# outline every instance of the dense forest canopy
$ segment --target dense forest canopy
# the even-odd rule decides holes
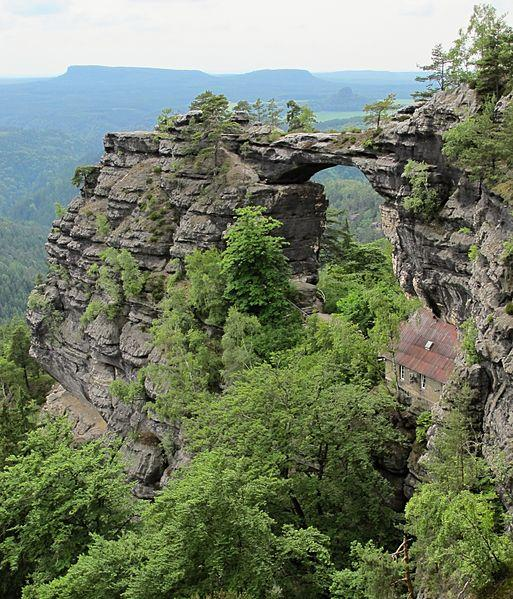
[[[47,227],[31,223],[19,223],[0,218],[0,322],[24,312],[28,295],[34,285],[37,275],[45,271],[45,251],[44,244],[47,234]]]

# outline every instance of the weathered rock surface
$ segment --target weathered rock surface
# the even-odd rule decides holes
[[[472,316],[479,327],[478,347],[485,360],[474,379],[480,387],[483,403],[482,425],[488,449],[508,448],[513,437],[513,424],[509,416],[513,410],[513,319],[503,309],[511,297],[511,274],[500,258],[503,243],[513,231],[513,217],[501,198],[468,181],[465,175],[447,163],[441,151],[443,132],[478,107],[474,92],[463,88],[452,93],[438,94],[427,105],[404,108],[372,143],[364,143],[364,136],[356,134],[299,133],[286,135],[272,142],[268,128],[248,125],[242,118],[240,133],[224,135],[221,151],[223,166],[215,176],[200,163],[188,161],[187,116],[178,119],[174,128],[165,139],[152,132],[112,133],[105,136],[105,153],[99,166],[86,177],[81,196],[74,200],[63,217],[55,222],[47,243],[49,262],[56,266],[39,292],[45,296],[48,306],[28,313],[33,335],[32,354],[77,400],[89,402],[110,430],[126,438],[126,451],[134,476],[140,483],[140,494],[146,496],[182,460],[180,430],[146,413],[142,405],[127,406],[112,398],[107,388],[115,377],[130,380],[149,359],[154,359],[148,327],[158,311],[156,298],[148,290],[135,300],[127,300],[115,320],[100,316],[84,328],[79,323],[93,292],[89,268],[107,246],[129,249],[143,271],[164,275],[175,270],[175,261],[196,248],[222,247],[224,233],[238,207],[258,203],[284,224],[281,232],[289,242],[287,252],[299,287],[308,292],[316,281],[318,251],[327,205],[322,186],[308,181],[315,172],[338,164],[358,166],[386,201],[382,208],[383,230],[394,246],[394,268],[405,291],[419,296],[436,314],[458,325]],[[438,191],[442,206],[438,219],[428,223],[413,217],[402,208],[402,199],[410,192],[402,174],[409,158],[430,164],[430,181]],[[100,234],[97,215],[108,217],[109,233]],[[474,263],[467,258],[470,245],[477,244],[481,253]]]

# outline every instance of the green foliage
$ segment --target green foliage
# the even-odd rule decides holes
[[[106,215],[101,213],[96,215],[95,221],[97,232],[100,236],[105,237],[109,235],[110,231],[110,224]]]
[[[108,306],[99,300],[91,300],[88,304],[85,311],[83,313],[80,318],[80,325],[85,328],[92,322],[102,313],[107,313]]]
[[[237,125],[231,119],[231,113],[229,109],[229,101],[223,94],[217,95],[210,91],[206,91],[196,97],[190,105],[190,110],[197,110],[201,111],[201,116],[197,119],[192,119],[187,128],[188,133],[192,142],[192,151],[201,159],[213,158],[213,167],[215,175],[219,166],[219,152],[222,135],[237,130]]]
[[[60,202],[56,202],[54,206],[55,208],[55,218],[58,219],[62,218],[62,217],[65,213],[65,209]]]
[[[103,295],[102,299],[96,298],[91,300],[81,318],[81,325],[86,326],[102,313],[110,319],[114,319],[118,314],[124,299],[129,299],[139,296],[145,287],[146,278],[141,272],[137,262],[127,249],[119,250],[109,247],[101,253],[102,265],[92,264],[88,271],[88,275],[96,278],[95,288]]]
[[[176,120],[176,116],[173,111],[169,108],[164,108],[157,118],[157,121],[155,126],[155,130],[161,133],[168,133],[170,129],[174,126]]]
[[[403,177],[409,182],[411,193],[403,199],[403,205],[406,210],[416,215],[421,215],[427,218],[431,218],[435,215],[439,205],[439,200],[437,191],[429,185],[429,165],[424,162],[418,162],[413,160],[409,160],[406,165],[403,172]]]
[[[482,112],[465,120],[449,130],[444,135],[443,153],[458,166],[468,171],[471,180],[484,181],[492,185],[496,182],[498,162],[502,153],[498,141],[498,125],[495,121],[494,112],[494,103],[491,99],[484,106]]]
[[[426,75],[417,76],[416,81],[429,83],[426,89],[412,94],[414,98],[422,100],[428,99],[437,91],[446,89],[451,83],[450,69],[451,63],[450,53],[444,50],[441,44],[436,44],[433,49],[431,55],[431,61],[428,65],[424,65],[420,67],[423,71],[429,73]]]
[[[460,123],[445,133],[443,152],[459,167],[465,169],[471,180],[483,182],[492,190],[500,195],[509,203],[513,198],[513,106],[508,106],[503,112],[500,119],[495,112],[495,99],[492,98],[485,103],[481,112]]]
[[[221,254],[218,250],[213,249],[205,251],[196,250],[185,258],[186,274],[190,283],[189,290],[189,300],[197,316],[206,324],[216,326],[221,326],[226,318],[227,308],[226,301],[223,296],[225,288],[224,275],[222,271]]]
[[[287,103],[287,109],[286,120],[289,132],[313,132],[315,129],[316,119],[315,114],[309,106],[299,104],[293,100],[289,100]]]
[[[390,599],[401,599],[406,596],[403,579],[404,574],[403,569],[399,561],[395,559],[381,548],[376,547],[371,540],[367,544],[353,543],[351,550],[352,564],[352,569],[345,569],[334,573],[333,580],[330,590],[330,596],[334,599]]]
[[[322,236],[320,256],[320,261],[322,265],[342,261],[347,249],[354,240],[351,232],[346,214],[342,211],[329,206],[326,213],[326,226]]]
[[[468,253],[468,257],[471,262],[475,262],[480,254],[478,245],[476,244],[472,244],[469,249]]]
[[[478,330],[474,320],[473,319],[469,319],[462,323],[460,328],[463,334],[461,341],[461,346],[465,356],[466,365],[470,366],[479,363],[481,360],[476,348],[476,343],[478,336]]]
[[[182,469],[154,503],[146,508],[137,534],[127,533],[118,541],[106,541],[97,537],[86,555],[82,555],[65,576],[37,589],[37,599],[61,599],[82,596],[86,599],[136,598],[179,597],[216,597],[220,599],[277,596],[322,596],[327,590],[330,575],[331,563],[326,538],[313,528],[297,529],[291,526],[280,528],[267,512],[268,505],[279,491],[281,486],[274,473],[258,472],[244,459],[227,458],[220,452],[205,452],[194,459],[189,467]]]
[[[150,294],[155,302],[158,303],[162,300],[165,294],[166,280],[166,276],[162,273],[154,272],[150,272],[146,278],[145,286],[144,291]]]
[[[507,303],[505,307],[505,313],[511,316],[513,316],[513,301],[512,303],[511,301]]]
[[[185,429],[193,450],[219,449],[224,455],[245,456],[260,470],[277,469],[290,492],[276,500],[274,516],[281,522],[304,526],[313,526],[329,536],[338,556],[355,538],[365,540],[374,535],[386,538],[391,534],[391,514],[383,503],[389,492],[387,483],[373,465],[375,456],[382,454],[395,435],[386,416],[394,407],[394,400],[380,389],[370,389],[378,378],[376,354],[355,327],[341,320],[328,324],[313,316],[309,323],[304,342],[289,353],[280,354],[276,366],[264,363],[242,371],[224,393],[210,397],[202,396],[193,407],[193,412],[185,422]]]
[[[460,227],[462,228],[458,229],[458,233],[466,235],[470,235],[472,234],[472,230],[468,227]]]
[[[450,395],[451,405],[439,427],[429,459],[426,463],[430,482],[423,484],[406,506],[406,530],[415,537],[411,553],[417,564],[416,579],[418,586],[436,595],[456,597],[463,587],[474,593],[485,587],[496,575],[501,573],[513,557],[513,544],[509,535],[501,532],[504,522],[497,496],[490,484],[491,474],[485,462],[479,455],[479,447],[468,411],[474,399],[473,393],[468,387],[464,386]]]
[[[45,272],[45,255],[44,244],[47,233],[44,226],[31,223],[16,223],[0,218],[0,323],[24,312],[29,294],[34,285],[34,281],[37,275]]]
[[[513,555],[513,548],[510,537],[496,532],[499,524],[497,517],[498,499],[494,493],[477,494],[465,489],[458,492],[448,493],[435,484],[424,485],[410,501],[406,509],[406,516],[409,523],[409,531],[417,538],[412,553],[422,565],[421,573],[418,572],[418,583],[436,591],[443,591],[447,597],[457,595],[456,589],[465,586],[470,590],[478,591],[488,584],[502,570]]]
[[[88,177],[98,169],[98,167],[91,165],[86,165],[84,166],[80,166],[76,168],[73,176],[71,182],[75,187],[80,187],[84,184]]]
[[[383,202],[383,198],[377,193],[358,170],[347,167],[335,167],[317,173],[312,180],[322,184],[329,203],[327,218],[327,227],[323,235],[323,240],[321,250],[321,259],[324,264],[332,260],[325,257],[331,245],[331,239],[340,232],[340,226],[344,227],[344,219],[346,215],[351,224],[351,230],[360,242],[367,243],[375,240],[383,236],[380,226],[380,206]]]
[[[51,386],[52,380],[29,355],[30,339],[28,328],[22,320],[14,319],[8,323],[0,326],[0,471],[4,466],[7,458],[18,451],[19,444],[27,432],[35,425],[39,408]]]
[[[0,135],[0,216],[14,221],[12,227],[18,227],[20,232],[30,226],[36,229],[35,223],[39,223],[44,234],[55,217],[54,202],[58,197],[65,206],[77,192],[70,181],[76,166],[85,159],[91,160],[99,158],[101,136],[99,132],[92,141],[90,133],[77,135],[70,131],[55,127],[55,110],[52,119],[54,123],[42,128],[36,125],[34,120],[30,126],[26,119],[15,128],[5,127],[5,120]],[[4,117],[13,112],[9,109],[4,112]],[[40,110],[35,110],[32,115],[40,115]],[[87,126],[91,124],[90,119]]]
[[[189,412],[191,407],[198,397],[209,396],[210,391],[217,390],[221,366],[217,350],[217,343],[203,331],[194,315],[189,299],[188,286],[186,282],[179,284],[169,278],[165,297],[161,303],[161,316],[152,324],[152,333],[155,345],[163,352],[163,360],[158,364],[150,364],[145,372],[157,389],[157,398],[152,406],[162,417],[175,418]]]
[[[506,240],[503,244],[503,251],[500,257],[503,262],[507,263],[510,261],[513,256],[513,239],[511,240]]]
[[[252,104],[244,100],[238,102],[234,107],[234,111],[241,111],[248,114],[252,122],[256,122],[269,125],[277,130],[282,124],[282,110],[274,98],[264,102],[261,98],[257,98],[257,100]]]
[[[263,207],[250,206],[236,210],[237,218],[225,233],[226,247],[222,257],[222,273],[226,279],[225,298],[240,311],[257,315],[264,322],[275,319],[288,309],[287,297],[290,293],[289,278],[289,269],[283,250],[286,243],[283,237],[270,235],[282,224],[274,218],[265,216]]]
[[[125,525],[132,512],[130,497],[121,465],[114,450],[97,442],[86,443],[77,448],[73,447],[70,426],[65,421],[55,421],[29,432],[19,454],[11,459],[0,475],[0,587],[3,596],[11,596],[29,582],[45,582],[63,573],[86,547],[90,541],[90,535],[95,533],[107,536],[115,536],[120,527]]]
[[[389,93],[384,99],[371,103],[365,105],[363,109],[365,114],[364,119],[365,123],[377,131],[380,131],[382,125],[390,120],[391,114],[399,108],[399,105],[396,101],[396,95],[393,93]]]
[[[237,376],[240,372],[257,364],[260,360],[258,353],[260,336],[262,333],[262,327],[257,317],[239,312],[236,308],[231,307],[228,313],[224,327],[224,333],[221,341],[223,370],[223,378],[226,383],[231,383]]]
[[[474,10],[466,29],[461,29],[458,37],[450,51],[451,69],[452,76],[456,82],[468,82],[473,85],[483,94],[494,94],[498,97],[509,90],[511,83],[511,66],[513,62],[512,35],[512,28],[506,24],[505,17],[497,14],[496,8],[488,4],[475,5]]]
[[[111,382],[109,389],[110,395],[125,403],[130,404],[135,401],[143,399],[145,395],[144,386],[144,369],[139,370],[137,378],[130,381],[126,381],[122,379],[116,379]]]
[[[327,265],[320,270],[318,288],[324,301],[324,310],[328,312],[338,312],[354,324],[384,351],[396,337],[400,323],[417,308],[418,303],[405,298],[393,274],[389,247],[380,241],[367,244],[357,244],[351,236],[345,235],[340,241],[338,262]]]
[[[117,264],[120,272],[123,291],[127,298],[132,298],[138,296],[141,292],[144,286],[145,279],[141,273],[138,264],[131,253],[126,249],[122,249],[117,256]]]
[[[417,416],[416,423],[415,433],[416,437],[416,442],[420,444],[425,444],[427,437],[427,432],[433,423],[433,416],[431,411],[423,411]]]

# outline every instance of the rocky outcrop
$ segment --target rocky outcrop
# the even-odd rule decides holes
[[[472,372],[482,396],[482,424],[489,450],[507,447],[513,431],[508,415],[512,407],[513,336],[510,332],[513,319],[504,308],[510,297],[511,274],[501,260],[502,245],[513,230],[512,216],[502,199],[466,179],[465,175],[447,163],[441,151],[443,132],[478,107],[474,92],[463,88],[452,93],[438,94],[429,103],[400,110],[385,130],[371,140],[368,135],[349,133],[297,133],[275,137],[269,128],[250,125],[241,114],[236,116],[238,131],[224,135],[214,167],[198,155],[191,159],[191,141],[187,134],[191,114],[180,118],[165,136],[154,132],[112,133],[105,136],[105,153],[99,166],[86,173],[82,193],[54,225],[46,246],[52,269],[45,284],[37,290],[41,299],[27,315],[32,329],[32,353],[69,393],[92,406],[109,430],[123,436],[132,474],[140,483],[140,494],[146,496],[164,480],[168,471],[184,460],[179,429],[145,412],[142,404],[126,405],[112,398],[107,387],[114,378],[133,379],[139,368],[151,360],[159,360],[152,348],[149,326],[158,313],[158,290],[161,278],[174,271],[182,258],[194,249],[223,245],[223,234],[238,207],[258,203],[284,224],[280,232],[289,242],[287,252],[298,286],[310,289],[317,279],[317,258],[327,205],[322,186],[309,181],[314,172],[339,164],[359,167],[386,201],[382,208],[383,229],[394,245],[394,267],[404,290],[419,297],[438,315],[456,324],[474,317],[479,328],[478,346],[484,362]],[[138,297],[125,300],[114,320],[101,315],[85,326],[80,323],[81,317],[94,294],[91,269],[107,246],[129,250],[151,282]],[[401,204],[409,189],[402,175],[407,160],[425,161],[430,167],[430,182],[438,191],[441,206],[438,217],[429,223],[411,216]],[[470,245],[477,244],[480,254],[474,263],[467,258]]]

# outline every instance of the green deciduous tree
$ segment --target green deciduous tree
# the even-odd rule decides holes
[[[243,371],[224,393],[197,405],[185,427],[194,450],[217,448],[227,455],[247,456],[255,466],[263,470],[276,469],[287,490],[274,501],[273,519],[303,527],[313,526],[329,536],[332,544],[342,551],[355,538],[365,540],[374,535],[385,539],[390,533],[391,514],[385,504],[389,486],[373,465],[375,457],[385,452],[387,445],[395,437],[386,415],[394,406],[393,399],[379,389],[370,390],[370,381],[376,381],[376,359],[372,349],[355,327],[341,320],[330,325],[313,316],[304,343],[289,354],[281,354],[275,366],[265,363]]]
[[[449,597],[456,596],[464,586],[469,592],[477,592],[489,583],[497,574],[502,572],[513,556],[513,544],[509,535],[503,532],[504,522],[499,500],[490,483],[491,473],[485,461],[479,455],[480,446],[473,428],[469,409],[473,400],[473,394],[468,387],[464,386],[450,393],[451,403],[435,437],[434,446],[426,462],[430,482],[423,484],[406,506],[406,529],[415,538],[411,553],[417,564],[416,582],[418,587]]]
[[[27,594],[26,599],[68,599],[79,596],[85,599],[156,599],[162,597],[195,597],[244,598],[272,596],[292,596],[315,597],[324,595],[329,584],[332,566],[326,537],[312,528],[298,530],[291,526],[281,527],[268,515],[268,506],[283,485],[273,473],[255,469],[247,459],[228,458],[220,452],[206,452],[194,458],[190,465],[178,472],[174,480],[145,512],[138,531],[126,534],[118,541],[95,540],[87,554],[81,556],[65,576],[49,584],[40,586],[32,596]]]
[[[32,582],[47,581],[64,572],[87,546],[92,533],[114,536],[127,522],[133,512],[129,491],[116,450],[95,441],[74,448],[70,427],[67,422],[57,420],[29,433],[19,454],[11,459],[0,475],[0,587],[3,597],[17,597],[23,585]]]
[[[262,332],[262,327],[257,317],[239,312],[236,308],[232,307],[229,311],[224,327],[224,333],[221,341],[223,368],[223,377],[226,383],[233,382],[234,378],[242,371],[253,366],[260,361],[258,353],[259,345],[259,338]]]
[[[162,352],[162,358],[158,364],[151,364],[146,367],[146,374],[158,394],[154,403],[150,404],[162,417],[174,419],[188,413],[200,397],[208,397],[211,391],[216,390],[218,386],[221,367],[221,363],[216,346],[216,340],[210,338],[200,326],[191,307],[187,282],[176,283],[169,279],[166,294],[160,305],[162,313],[153,323],[151,330],[155,346]]]
[[[236,210],[236,219],[225,233],[226,247],[222,257],[222,272],[226,281],[225,298],[240,311],[257,315],[265,321],[273,318],[287,309],[287,297],[290,292],[288,263],[283,253],[286,243],[283,237],[271,234],[282,224],[272,217],[264,216],[264,207],[250,206]]]
[[[402,599],[406,596],[403,582],[404,572],[402,563],[381,548],[375,546],[370,540],[367,544],[353,543],[351,550],[352,569],[345,569],[334,573],[330,593],[331,599]]]
[[[221,254],[216,248],[202,252],[198,250],[188,255],[185,260],[187,277],[190,284],[189,289],[189,301],[197,316],[207,325],[221,326],[226,318],[227,310],[227,303],[223,296],[225,288],[225,284],[221,262]]]

